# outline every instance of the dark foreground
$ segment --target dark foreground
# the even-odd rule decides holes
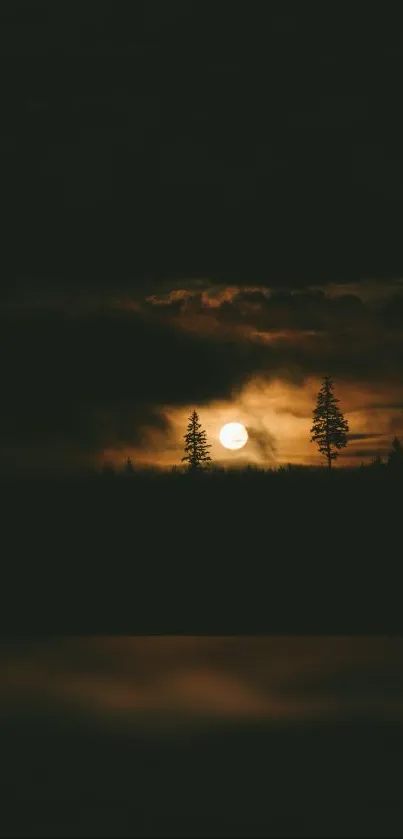
[[[383,472],[360,470],[350,474],[340,470],[333,475],[228,475],[195,479],[180,475],[13,482],[1,484],[1,548],[4,598],[1,620],[14,631],[28,631],[219,632],[400,632],[403,628],[400,592],[401,556],[401,501],[403,481]]]
[[[40,718],[15,716],[13,721],[3,719],[1,727],[1,769],[2,805],[0,815],[0,835],[5,836],[237,836],[403,836],[403,798],[401,788],[401,768],[403,756],[403,730],[380,725],[344,722],[333,726],[289,727],[237,726],[162,737],[93,725],[49,713]]]

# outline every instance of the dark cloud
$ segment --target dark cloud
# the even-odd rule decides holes
[[[330,370],[333,375],[348,379],[400,381],[403,369],[403,318],[400,324],[398,309],[395,305],[395,298],[399,296],[392,293],[380,302],[365,302],[356,294],[330,295],[321,290],[262,292],[264,291],[241,291],[229,293],[220,301],[216,300],[214,306],[198,294],[193,298],[160,302],[155,305],[167,316],[176,318],[177,323],[192,325],[192,315],[198,315],[195,327],[203,334],[203,319],[206,335],[214,323],[218,346],[223,345],[231,334],[240,344],[247,345],[248,337],[260,346],[261,362],[256,355],[257,371],[263,371],[270,375],[275,369],[281,376],[301,383],[306,375],[324,375]],[[393,312],[393,329],[390,323],[390,312]]]
[[[403,317],[400,324],[393,301],[398,295],[393,295],[377,307],[364,302],[357,294],[346,294],[330,295],[319,289],[298,291],[284,290],[272,290],[263,288],[259,290],[234,290],[215,300],[213,306],[214,292],[203,298],[202,292],[184,292],[182,298],[166,296],[150,298],[149,304],[152,308],[164,309],[166,314],[197,313],[212,317],[224,324],[241,325],[245,324],[261,330],[298,330],[318,332],[331,329],[348,330],[374,329],[385,326],[387,314],[392,305],[397,327],[403,327]]]
[[[403,411],[403,402],[399,401],[389,402],[387,401],[383,402],[373,401],[362,406],[360,410],[365,412],[366,411],[381,409],[385,409],[389,411]]]
[[[374,439],[378,438],[382,436],[387,436],[375,431],[374,432],[364,433],[349,433],[348,436],[349,441],[357,441],[361,440]]]
[[[387,329],[402,331],[403,329],[403,294],[391,294],[386,300],[382,302],[379,313],[383,323]]]
[[[193,401],[198,403],[226,396],[262,363],[262,351],[254,345],[244,347],[237,342],[223,343],[182,331],[161,317],[148,317],[142,312],[108,309],[76,314],[68,314],[51,310],[13,312],[2,316],[0,340],[2,358],[10,361],[4,366],[3,383],[4,408],[0,418],[1,437],[8,444],[23,440],[31,444],[69,442],[87,450],[109,445],[123,445],[142,441],[145,427],[164,429],[165,425],[159,410],[161,405],[186,404]]]
[[[357,295],[347,294],[331,297],[321,290],[303,292],[275,291],[267,295],[260,292],[238,292],[231,301],[226,301],[220,308],[220,318],[234,322],[245,321],[262,329],[284,329],[321,330],[337,326],[345,328],[352,324],[356,328],[370,320],[371,312]]]

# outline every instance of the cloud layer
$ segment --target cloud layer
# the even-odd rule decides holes
[[[33,702],[51,702],[55,710],[69,707],[106,720],[120,719],[127,724],[149,723],[151,727],[174,723],[180,726],[192,721],[234,720],[289,721],[372,717],[401,723],[403,719],[403,685],[400,666],[402,643],[401,639],[369,637],[268,637],[183,637],[65,638],[43,641],[22,641],[11,644],[4,643],[1,668],[1,701],[22,707]]]

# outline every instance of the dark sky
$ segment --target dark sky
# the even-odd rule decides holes
[[[377,410],[377,406],[392,406],[380,421],[371,415],[352,423],[353,433],[369,435],[367,449],[348,448],[353,458],[380,446],[380,437],[401,429],[403,343],[402,158],[401,81],[403,65],[403,27],[398,5],[387,9],[303,4],[266,4],[200,3],[158,0],[141,3],[32,3],[16,1],[2,4],[0,38],[3,119],[0,132],[3,166],[1,194],[5,216],[2,239],[1,341],[5,403],[1,430],[8,452],[43,458],[53,448],[102,458],[105,453],[154,447],[154,462],[162,462],[161,450],[176,444],[182,409],[232,400],[228,412],[236,420],[240,412],[252,431],[270,433],[261,416],[233,399],[256,381],[282,383],[288,406],[298,400],[309,378],[302,413],[306,417],[318,377],[330,371],[339,382],[347,411]],[[308,459],[306,446],[285,442],[278,459]],[[356,405],[350,391],[353,385],[362,398]],[[212,435],[219,419],[211,418]],[[260,459],[251,447],[250,459]]]

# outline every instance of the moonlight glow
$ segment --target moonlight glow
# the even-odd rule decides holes
[[[242,448],[246,443],[248,439],[248,435],[245,427],[239,423],[228,423],[222,427],[219,436],[221,444],[226,448],[234,450]]]

